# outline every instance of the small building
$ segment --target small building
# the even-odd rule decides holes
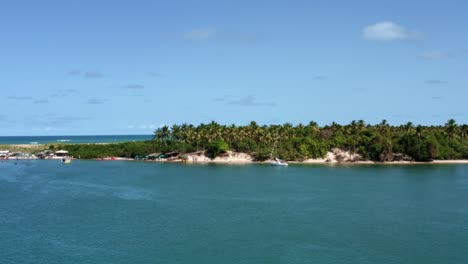
[[[6,157],[10,155],[10,151],[8,150],[0,150],[0,157],[2,158]]]
[[[146,156],[145,155],[145,159],[150,160],[154,160],[158,159],[158,160],[166,158],[166,156],[164,154],[160,153],[152,153],[150,154]]]
[[[58,157],[63,157],[68,156],[68,154],[69,152],[65,150],[59,150],[55,152],[55,155]]]

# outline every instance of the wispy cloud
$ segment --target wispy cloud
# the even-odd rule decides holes
[[[248,106],[276,106],[276,103],[272,102],[258,102],[255,94],[249,94],[249,95],[242,97],[238,99],[229,100],[228,99],[227,104],[231,105]]]
[[[89,99],[88,99],[86,103],[88,104],[95,105],[103,104],[105,101],[105,100],[97,98],[91,98]]]
[[[214,97],[213,102],[221,102],[226,101],[226,98],[218,97],[216,98],[215,99]]]
[[[91,70],[85,71],[78,69],[72,69],[67,72],[67,75],[72,76],[82,76],[83,78],[92,79],[96,79],[103,78],[104,76],[101,71],[95,70]]]
[[[33,98],[29,96],[8,96],[7,99],[10,100],[15,100],[19,101],[32,100]]]
[[[38,100],[34,100],[33,103],[36,104],[45,104],[49,103],[49,100],[47,99],[36,99]]]
[[[440,101],[444,99],[444,97],[442,96],[432,96],[431,99],[435,101]]]
[[[402,118],[410,120],[408,119],[414,119],[414,116],[409,114],[405,114],[397,113],[396,114],[392,114],[391,117],[399,119],[403,119]]]
[[[61,89],[59,90],[55,93],[50,96],[55,98],[58,97],[65,97],[71,95],[73,93],[78,92],[74,89]]]
[[[159,126],[155,124],[141,124],[139,125],[131,124],[126,126],[127,129],[151,129],[153,130],[159,127],[163,127],[161,126]]]
[[[420,54],[419,53],[419,58],[427,60],[435,60],[444,59],[449,57],[449,54],[445,52],[436,50],[428,50],[430,51],[425,51]]]
[[[131,89],[140,90],[145,88],[145,86],[140,84],[126,84],[128,85],[123,85],[122,88],[127,89]]]
[[[384,21],[378,23],[367,26],[362,30],[362,34],[364,38],[368,40],[379,41],[388,42],[386,41],[409,40],[419,39],[422,35],[418,32],[409,30],[404,27],[399,25],[396,23],[389,21]]]
[[[433,79],[429,80],[426,80],[425,83],[427,84],[431,84],[435,85],[440,84],[444,84],[447,82],[437,79]]]
[[[194,29],[190,31],[184,33],[183,38],[184,36],[184,39],[192,41],[198,41],[207,40],[215,37],[217,33],[216,29],[208,27],[209,28],[200,28]]]
[[[73,76],[77,76],[82,74],[82,71],[78,69],[73,69],[69,71],[68,70],[67,75]]]
[[[62,91],[69,93],[73,93],[76,92],[76,89],[62,89]]]
[[[88,71],[84,73],[84,77],[90,79],[97,79],[102,78],[105,76],[99,71]]]
[[[70,124],[81,121],[85,121],[90,120],[93,118],[86,116],[81,116],[63,115],[47,114],[45,115],[38,115],[26,116],[25,119],[30,125],[41,127],[58,127]]]
[[[57,116],[55,117],[49,118],[49,120],[45,121],[44,124],[47,125],[64,125],[80,121],[85,121],[93,119],[89,117],[79,116]]]
[[[156,72],[151,71],[147,73],[149,76],[154,77],[162,77],[162,75],[161,74]]]

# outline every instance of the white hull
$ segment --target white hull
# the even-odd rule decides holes
[[[287,166],[289,165],[285,162],[281,162],[276,161],[272,162],[269,164],[272,166]]]

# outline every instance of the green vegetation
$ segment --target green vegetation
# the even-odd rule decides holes
[[[229,150],[229,147],[227,143],[222,140],[215,140],[208,143],[208,147],[207,151],[208,155],[212,158],[214,158],[220,154]]]
[[[227,150],[250,153],[258,160],[264,160],[268,158],[275,143],[277,144],[279,157],[288,160],[302,160],[310,158],[322,158],[333,148],[338,148],[360,154],[365,160],[382,161],[389,161],[403,159],[411,159],[417,161],[429,161],[435,159],[445,160],[452,159],[468,159],[468,125],[457,125],[454,120],[450,120],[443,126],[414,126],[411,122],[398,126],[391,126],[384,119],[381,123],[374,125],[368,125],[361,120],[345,125],[334,123],[320,128],[315,122],[311,122],[306,125],[300,124],[294,126],[288,123],[281,125],[260,126],[255,121],[246,126],[223,125],[213,122],[196,126],[186,124],[161,127],[155,131],[154,140],[145,142],[131,142],[115,144],[86,144],[55,146],[56,149],[60,147],[69,151],[71,155],[83,158],[93,158],[107,156],[131,157],[142,156],[155,152],[160,152],[164,153],[174,151],[185,153],[206,149],[209,156],[214,157]]]

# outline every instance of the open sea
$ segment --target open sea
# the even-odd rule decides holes
[[[122,142],[143,141],[152,139],[153,135],[86,135],[84,136],[0,136],[0,145],[5,144],[48,144],[71,143],[75,144],[82,143],[113,143]]]
[[[67,166],[55,160],[0,161],[0,260],[1,264],[134,263],[202,263],[206,264],[235,263],[332,263],[363,264],[367,263],[390,264],[400,263],[423,264],[468,264],[468,165],[296,165],[283,168],[263,165],[194,165],[115,161],[87,161],[75,160]]]

